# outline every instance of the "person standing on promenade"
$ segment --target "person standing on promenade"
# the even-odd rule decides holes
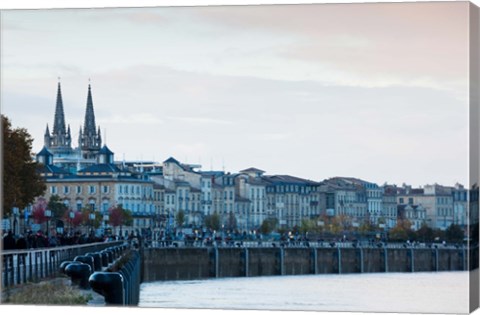
[[[15,240],[11,231],[9,231],[5,237],[4,235],[3,242],[3,249],[6,250],[11,250],[15,249]]]

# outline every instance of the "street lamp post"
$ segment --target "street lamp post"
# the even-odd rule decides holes
[[[47,218],[46,223],[46,235],[48,238],[49,234],[49,222],[52,215],[52,214],[51,210],[47,210],[49,209],[45,210],[44,215]]]
[[[95,219],[95,215],[94,213],[90,213],[89,215],[90,225],[90,234],[94,234],[92,233],[93,231],[93,222]]]
[[[74,235],[73,234],[72,232],[73,228],[73,220],[75,215],[73,211],[71,211],[69,212],[70,224],[70,234]]]
[[[19,234],[17,232],[17,227],[19,214],[19,208],[17,207],[13,207],[12,210],[14,218],[13,219],[13,234],[15,235]]]
[[[104,234],[106,234],[107,230],[107,224],[109,219],[109,215],[108,214],[104,214],[103,216],[104,226]]]

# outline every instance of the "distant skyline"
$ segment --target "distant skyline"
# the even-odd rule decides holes
[[[414,3],[295,5],[264,6],[168,7],[160,8],[2,11],[1,110],[12,120],[13,125],[27,128],[34,138],[33,151],[38,152],[42,147],[46,123],[52,128],[58,76],[61,80],[66,122],[71,127],[74,147],[77,143],[79,126],[83,123],[89,80],[91,84],[97,125],[117,160],[165,160],[171,156],[184,163],[202,164],[204,170],[216,169],[234,172],[251,167],[261,168],[268,174],[287,174],[317,181],[336,176],[355,177],[380,184],[384,183],[422,185],[436,183],[453,186],[457,181],[468,186],[468,2],[419,2]]]

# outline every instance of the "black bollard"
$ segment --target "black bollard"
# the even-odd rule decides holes
[[[106,252],[104,253],[106,253],[108,258],[108,263],[110,263],[108,264],[113,263],[114,259],[114,258],[112,250],[108,249],[104,251]]]
[[[79,285],[80,288],[84,289],[88,289],[90,288],[89,283],[89,277],[91,273],[91,269],[90,265],[82,263],[71,263],[66,266],[65,270],[65,274],[69,276],[71,279],[72,283]]]
[[[101,271],[102,269],[102,259],[100,254],[95,252],[96,253],[88,253],[84,256],[93,257],[94,261],[94,271]]]
[[[89,281],[91,288],[96,292],[103,296],[104,296],[106,305],[107,304],[124,305],[124,290],[123,277],[120,273],[114,272],[95,272],[90,276]]]
[[[109,261],[108,257],[108,253],[105,251],[101,251],[100,253],[102,261],[102,267],[108,267]]]
[[[119,272],[123,277],[124,283],[123,281],[124,295],[124,305],[131,305],[131,282],[131,278],[128,272],[125,268],[122,268]]]
[[[94,271],[95,267],[94,262],[94,258],[90,256],[77,256],[74,258],[74,262],[75,261],[81,262],[87,264],[91,267],[91,274]]]
[[[60,264],[59,269],[61,273],[65,274],[65,268],[70,264],[79,264],[82,262],[69,261],[65,261]]]

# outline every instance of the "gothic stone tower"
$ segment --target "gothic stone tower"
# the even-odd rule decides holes
[[[47,123],[46,131],[44,137],[44,143],[45,147],[55,154],[60,155],[66,155],[72,153],[71,141],[71,136],[70,125],[66,128],[61,89],[60,81],[58,84],[56,104],[54,119],[53,132],[50,134],[49,128]]]
[[[90,83],[88,89],[87,104],[84,123],[82,131],[82,126],[80,126],[79,139],[79,148],[82,152],[82,156],[87,159],[95,159],[101,147],[102,141],[100,133],[100,126],[97,131],[95,120],[95,116],[94,111]]]

